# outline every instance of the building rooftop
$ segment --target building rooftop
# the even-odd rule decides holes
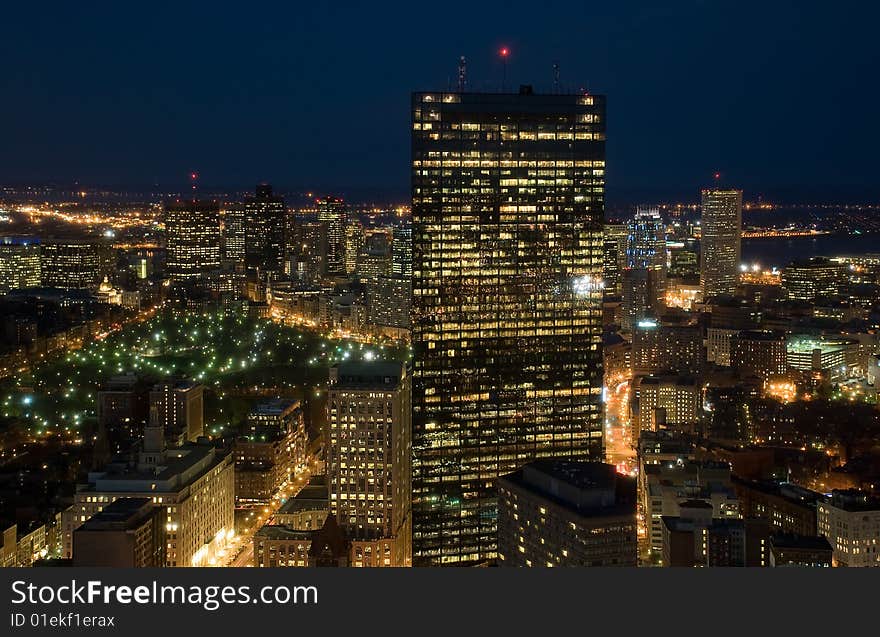
[[[154,512],[151,499],[140,497],[124,497],[116,500],[91,517],[82,524],[78,529],[92,531],[104,531],[125,529],[130,528]]]
[[[307,485],[303,487],[297,495],[293,498],[289,499],[279,508],[278,513],[282,515],[295,513],[300,511],[311,510],[324,510],[328,509],[329,495],[328,487],[326,481],[326,476],[321,475],[312,477]]]
[[[296,407],[300,401],[280,398],[262,402],[253,407],[249,413],[249,416],[281,416],[286,412]]]
[[[793,533],[779,533],[771,536],[770,541],[771,548],[793,548],[811,550],[822,550],[831,552],[832,548],[827,539],[823,536],[806,536]]]
[[[634,512],[635,500],[635,480],[618,474],[614,466],[602,463],[544,459],[535,461],[512,473],[502,477],[502,481],[584,515],[621,515]]]
[[[354,362],[340,363],[331,367],[331,389],[387,388],[394,389],[406,375],[406,367],[404,363],[393,361],[376,361],[368,362]]]
[[[207,441],[202,441],[195,443],[189,442],[180,447],[167,449],[163,461],[151,470],[141,470],[134,464],[112,463],[103,472],[89,473],[89,484],[85,491],[106,492],[175,492],[193,482],[228,458],[230,453],[216,448]]]

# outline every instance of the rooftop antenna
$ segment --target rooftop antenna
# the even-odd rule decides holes
[[[554,93],[560,93],[560,67],[558,62],[554,62],[553,66],[554,74],[554,81],[553,85],[554,89]]]
[[[458,70],[458,89],[459,93],[464,92],[467,83],[466,74],[466,60],[465,56],[461,56],[459,61]]]
[[[199,176],[197,172],[194,171],[190,173],[191,189],[192,197],[195,202],[196,197],[197,181]]]
[[[502,61],[503,69],[502,81],[501,88],[502,93],[504,92],[506,83],[506,77],[507,63],[510,52],[508,47],[504,46],[499,51],[499,55]]]

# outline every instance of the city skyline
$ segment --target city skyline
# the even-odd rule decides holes
[[[14,123],[0,158],[0,173],[7,184],[47,183],[175,188],[197,169],[206,184],[236,188],[267,180],[278,187],[336,193],[350,198],[406,198],[407,186],[406,95],[414,90],[455,88],[459,56],[466,56],[468,87],[479,92],[530,83],[540,92],[554,91],[554,64],[558,64],[562,90],[586,90],[610,96],[608,193],[611,200],[694,194],[718,170],[727,182],[757,196],[852,200],[879,200],[872,150],[880,140],[868,106],[878,88],[861,80],[878,59],[866,30],[876,16],[877,7],[862,7],[862,19],[837,30],[841,16],[825,13],[818,2],[757,8],[686,2],[671,8],[627,7],[578,7],[558,21],[561,6],[533,15],[526,29],[519,20],[523,4],[470,7],[468,19],[442,15],[420,23],[420,33],[403,28],[399,17],[356,6],[306,7],[293,15],[280,6],[241,30],[235,13],[186,7],[172,14],[158,9],[131,22],[133,10],[56,9],[57,19],[37,22],[31,8],[13,7],[9,22],[17,25],[0,46],[9,68],[2,78],[6,94],[17,96],[0,106],[1,119]],[[187,38],[164,50],[155,43],[183,32]],[[859,96],[846,102],[823,97],[835,94]],[[498,59],[499,48],[509,47],[507,62]],[[347,109],[351,96],[357,95],[358,109]],[[428,51],[416,43],[436,40]],[[398,54],[409,45],[415,55]],[[357,148],[345,143],[357,135]],[[220,42],[234,43],[226,52]]]

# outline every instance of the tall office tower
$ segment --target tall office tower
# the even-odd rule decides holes
[[[204,435],[204,386],[190,381],[179,381],[172,383],[162,383],[155,385],[150,394],[150,410],[155,410],[158,424],[164,427],[166,434],[166,438],[178,445],[186,441],[195,442],[199,437]]]
[[[667,263],[665,231],[659,212],[655,209],[640,208],[627,226],[625,265],[621,278],[623,309],[622,328],[631,332],[639,321],[646,318],[659,316],[665,306],[665,296]]]
[[[358,259],[359,253],[364,243],[364,230],[363,225],[358,219],[354,218],[348,221],[345,230],[345,267],[346,273],[350,275],[355,273],[357,269]]]
[[[166,270],[173,282],[179,282],[197,279],[211,279],[219,274],[221,250],[221,239],[219,209],[217,202],[192,200],[180,200],[173,202],[168,202],[165,207],[166,257]]]
[[[223,219],[222,242],[223,249],[222,251],[223,259],[243,264],[245,260],[245,241],[247,225],[245,205],[239,203],[234,203],[222,212]]]
[[[628,268],[653,268],[662,269],[665,273],[667,262],[665,230],[659,211],[655,208],[639,208],[634,217],[627,227],[626,260]]]
[[[66,289],[96,289],[100,283],[103,269],[102,256],[106,256],[97,243],[83,240],[53,240],[43,242],[40,252],[42,286],[47,287],[54,287]]]
[[[273,195],[272,186],[267,184],[261,184],[256,187],[255,197],[246,198],[244,203],[246,227],[245,238],[245,264],[248,269],[264,273],[282,273],[285,248],[286,207],[282,197]]]
[[[361,281],[374,281],[381,276],[388,276],[392,270],[392,247],[387,232],[381,231],[371,233],[366,239],[358,258],[357,274]]]
[[[440,565],[480,563],[497,557],[497,479],[536,459],[602,460],[602,228],[605,176],[605,98],[591,95],[538,95],[524,85],[517,94],[417,93],[412,96],[413,306],[414,387],[413,394],[413,531],[414,563]]]
[[[18,237],[0,237],[0,294],[5,294],[11,290],[35,287],[39,287],[41,283],[41,270],[40,243],[38,239]]]
[[[410,279],[412,276],[412,225],[408,220],[401,225],[395,226],[392,232],[392,275],[396,277],[402,277]]]
[[[331,513],[347,531],[364,565],[381,566],[411,566],[411,383],[406,365],[398,362],[366,362],[362,363],[344,363],[331,368],[327,407],[329,436],[327,468]]]
[[[797,300],[813,301],[819,298],[826,298],[846,295],[850,277],[849,265],[845,263],[831,260],[823,257],[814,257],[806,260],[796,261],[789,264],[782,270],[781,279],[781,285],[788,299]]]
[[[738,280],[741,255],[742,190],[703,189],[702,194],[700,280],[704,299],[722,295],[734,295]]]
[[[610,295],[621,295],[621,272],[625,266],[626,252],[627,228],[626,224],[605,224],[603,228],[603,278],[605,285],[605,292]]]
[[[326,225],[327,246],[326,271],[326,276],[340,276],[346,273],[345,253],[345,223],[348,216],[346,203],[341,199],[332,197],[328,197],[318,200],[318,220]]]

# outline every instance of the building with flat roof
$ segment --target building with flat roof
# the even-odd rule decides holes
[[[711,188],[702,190],[701,219],[700,280],[704,299],[719,296],[734,295],[739,278],[741,255],[742,190]]]
[[[657,464],[644,465],[644,475],[640,476],[642,507],[645,515],[650,551],[658,556],[663,550],[663,517],[679,517],[682,502],[700,501],[711,507],[711,517],[720,519],[740,517],[739,504],[731,482],[731,469],[728,463],[705,460],[680,460]]]
[[[816,510],[818,501],[822,499],[822,494],[791,483],[782,483],[766,480],[747,480],[733,475],[732,482],[744,517],[753,517],[767,520],[773,532],[794,533],[803,536],[812,536],[816,534],[817,524]]]
[[[681,503],[679,516],[662,516],[662,565],[666,567],[765,567],[769,565],[769,532],[767,522],[762,520],[723,517],[715,517],[712,505],[701,500],[689,500]]]
[[[165,428],[166,437],[171,444],[176,445],[186,441],[194,442],[204,435],[204,385],[188,380],[179,380],[172,382],[164,382],[155,385],[149,395],[151,412],[155,409],[157,421]]]
[[[39,287],[41,283],[41,272],[40,241],[34,238],[26,237],[0,237],[0,295],[5,294],[11,290]]]
[[[498,537],[498,565],[503,566],[536,567],[569,566],[637,566],[636,479],[617,474],[614,466],[605,464],[543,459],[527,464],[521,469],[498,479],[499,498]]]
[[[411,564],[411,396],[410,373],[404,362],[375,362],[342,363],[331,368],[327,404],[328,436],[327,471],[331,515],[335,516],[353,542],[382,541],[391,546],[392,540],[396,545],[386,564],[384,558],[376,566],[407,566]]]
[[[822,568],[831,567],[833,550],[826,537],[820,536],[805,536],[792,533],[777,533],[770,536],[770,546],[769,567],[818,567]]]
[[[318,475],[311,477],[308,484],[303,487],[296,496],[285,501],[275,514],[275,521],[279,524],[297,530],[314,530],[322,527],[329,512],[329,496],[326,475]]]
[[[112,502],[87,520],[73,532],[73,565],[87,567],[164,567],[166,563],[166,534],[163,508],[154,506],[152,498],[140,497],[123,497]]]
[[[196,443],[187,442],[176,448],[166,448],[164,429],[154,417],[145,432],[138,456],[129,462],[111,463],[104,470],[90,473],[87,484],[79,486],[74,496],[74,504],[62,515],[64,557],[75,557],[72,534],[76,528],[119,498],[128,497],[141,497],[150,499],[154,506],[162,510],[167,537],[165,566],[207,566],[220,558],[234,534],[234,466],[232,454],[203,440]]]
[[[540,457],[583,461],[603,459],[602,375],[603,227],[605,184],[605,96],[589,94],[541,94],[524,84],[517,92],[497,93],[452,92],[417,92],[412,94],[413,360],[413,542],[418,564],[439,566],[483,563],[496,557],[498,493],[495,480]]]
[[[830,496],[824,497],[817,505],[817,524],[818,534],[827,538],[833,549],[832,557],[834,566],[862,567],[880,567],[880,499],[870,496],[864,491],[854,490],[834,490]]]

